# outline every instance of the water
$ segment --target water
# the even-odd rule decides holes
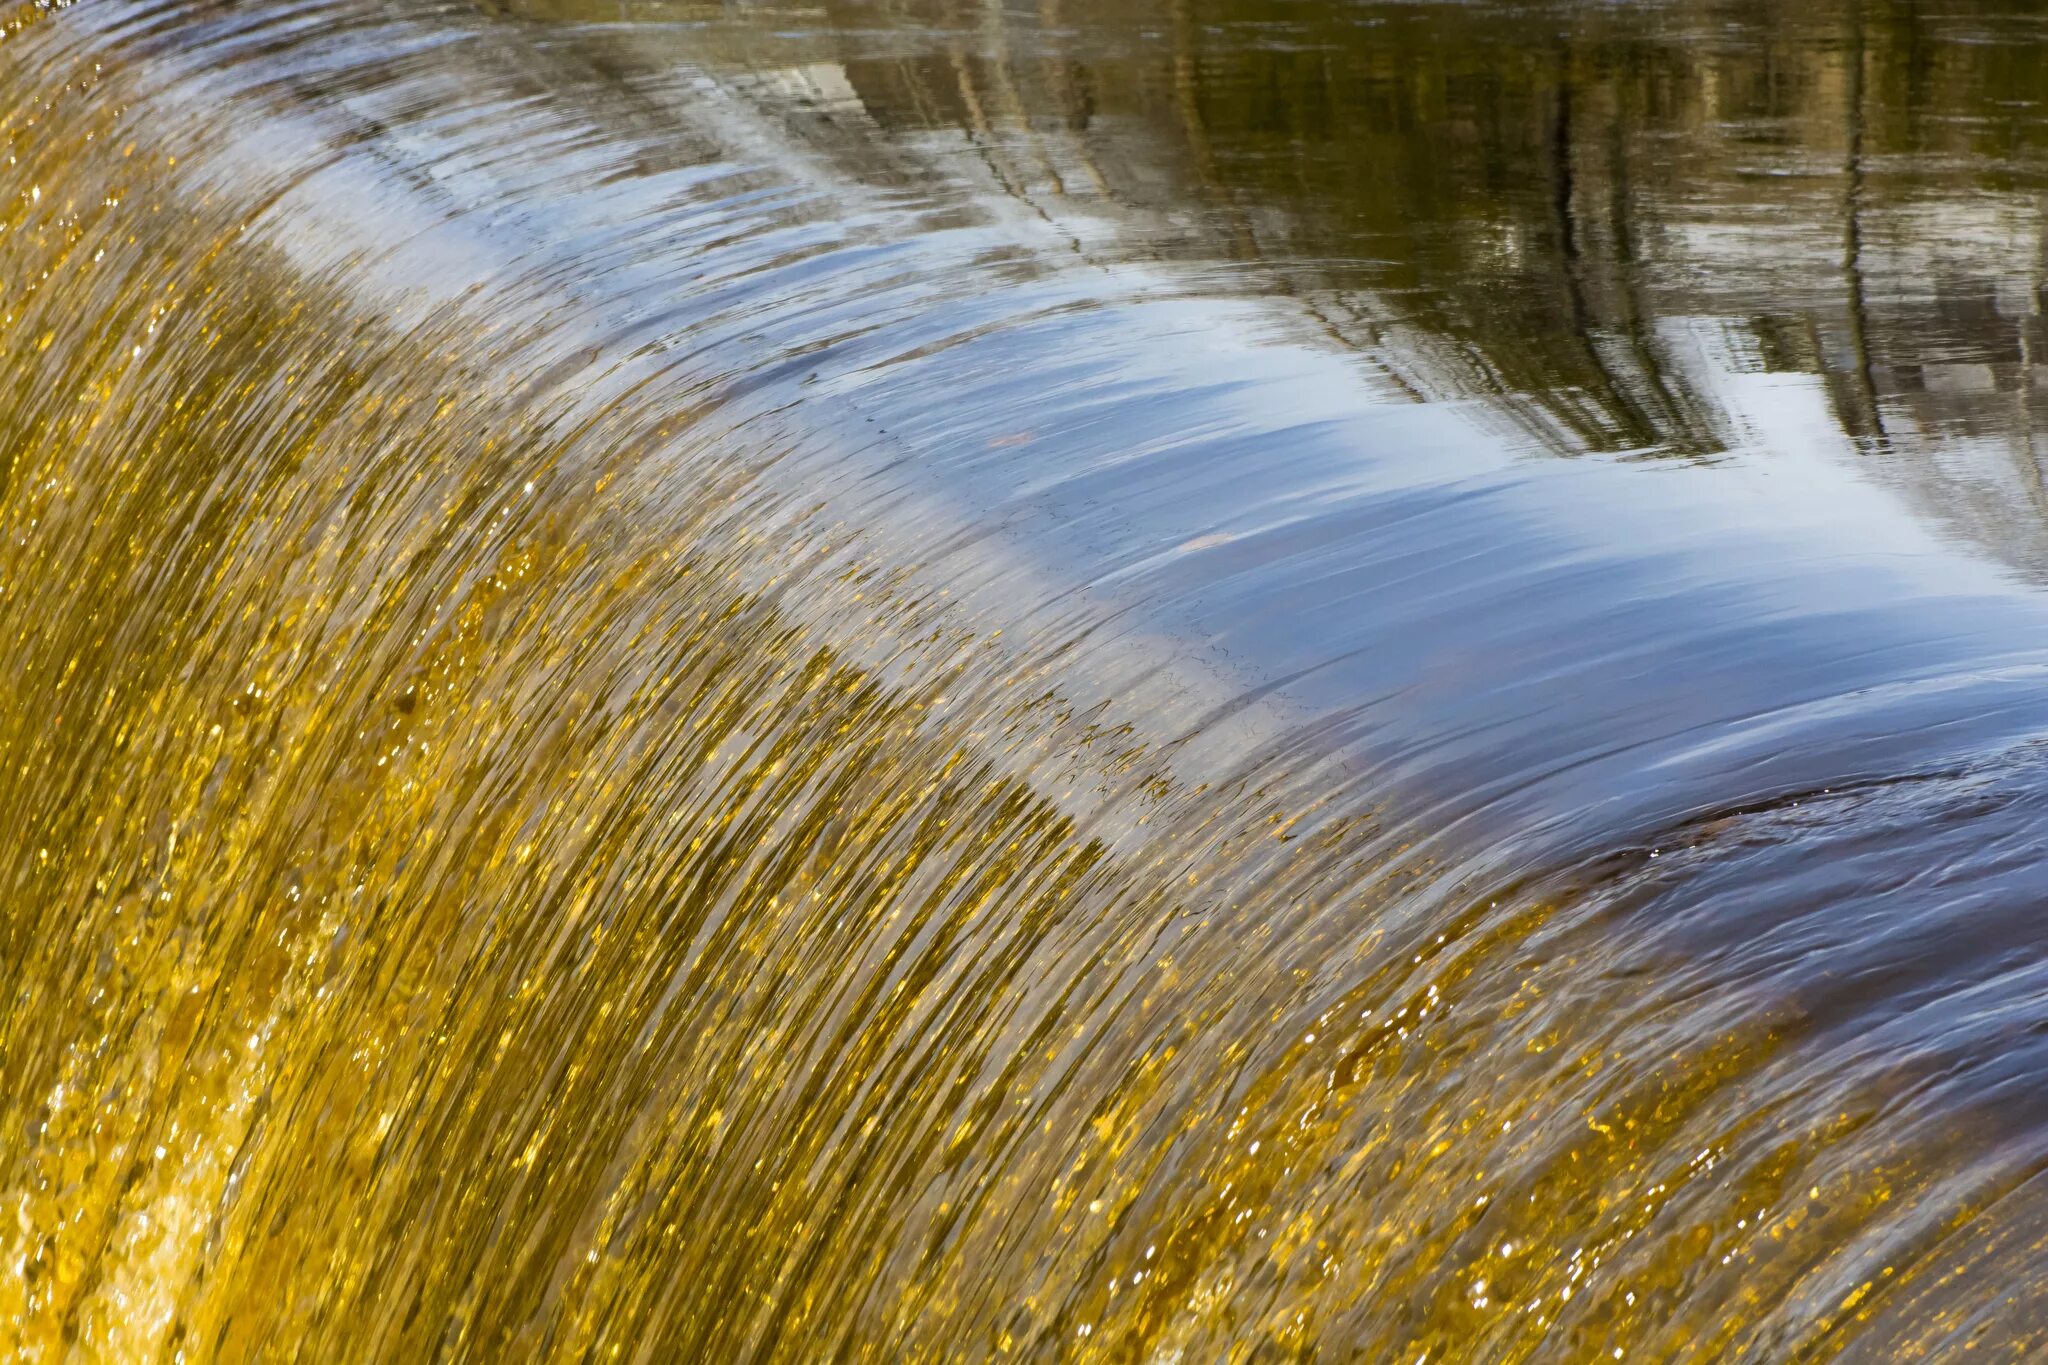
[[[699,4],[95,1],[9,10],[0,44],[0,677],[0,1354],[27,1360],[475,1359],[1758,1360],[2034,1359],[2048,1334],[2042,807],[2048,803],[2048,535],[2038,451],[2048,134],[2039,17],[2017,2],[1608,5],[1256,0]]]

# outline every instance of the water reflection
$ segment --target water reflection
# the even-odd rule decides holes
[[[1819,443],[1880,477],[2014,565],[2048,573],[2048,512],[2035,436],[2048,247],[2041,210],[2048,128],[2039,55],[2048,19],[1992,0],[1940,7],[1859,3],[1460,4],[1186,0],[1087,5],[836,2],[823,8],[521,5],[546,17],[678,23],[674,52],[753,68],[845,135],[848,164],[878,174],[873,129],[888,133],[899,183],[930,185],[933,176],[1000,189],[1091,242],[1159,257],[1258,266],[1232,285],[1291,292],[1335,341],[1362,354],[1421,400],[1487,396],[1528,442],[1554,452],[1704,459]]]

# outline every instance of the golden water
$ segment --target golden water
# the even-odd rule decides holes
[[[2040,80],[1969,75],[1976,30],[1903,39],[1855,7],[1716,56],[1598,10],[1526,42],[1514,14],[1473,7],[1114,4],[1098,15],[930,4],[780,9],[86,3],[11,9],[0,45],[0,969],[0,1353],[9,1359],[1744,1360],[2035,1358],[2046,1348],[2048,965],[2039,923],[2047,616],[2031,580],[2033,523],[1943,492],[1950,448],[2033,465],[2039,124],[2007,111]],[[1676,209],[1744,179],[1624,177],[1630,125],[1765,68],[1810,102],[1754,142],[1805,164],[1824,248],[1754,308],[1685,251]],[[1914,356],[1913,270],[1857,257],[1960,165],[1986,230],[1997,309]],[[1776,393],[1865,464],[1785,464],[1679,360],[1656,316],[1755,319]],[[1347,121],[1380,42],[1450,52],[1448,81],[1365,104],[1420,139],[1413,198],[1329,167]],[[1846,98],[1953,127],[1942,93],[1885,92],[1914,59],[2019,131],[1977,156],[1875,117],[1852,151],[1822,115]],[[1504,92],[1507,144],[1426,175],[1427,150],[1483,135],[1458,82]],[[1741,484],[1728,451],[1790,484]]]

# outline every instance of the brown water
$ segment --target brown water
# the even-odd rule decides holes
[[[6,12],[0,71],[0,1011],[0,1355],[27,1360],[2023,1360],[2048,1350],[2047,940],[2048,527],[2034,415],[2047,374],[2048,25],[2018,0],[1460,4],[1355,0],[883,0],[827,5],[86,1]]]

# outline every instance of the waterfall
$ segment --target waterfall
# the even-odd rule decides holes
[[[2026,1349],[2042,1248],[2048,960],[2040,929],[2048,604],[2031,578],[1960,541],[1863,468],[1800,447],[1754,467],[1707,458],[1723,430],[1673,444],[1675,462],[1545,457],[1530,435],[1595,427],[1596,384],[1539,411],[1486,393],[1458,336],[1410,319],[1376,350],[1335,342],[1319,292],[1251,250],[1256,214],[1221,221],[1219,249],[1173,244],[1176,202],[1061,205],[1119,174],[1051,135],[1028,156],[996,133],[1047,122],[982,46],[952,60],[962,127],[898,135],[841,67],[740,26],[614,26],[466,2],[96,0],[9,10],[0,51],[0,677],[0,1353],[26,1360],[481,1359],[1795,1360]],[[1612,429],[1634,442],[1701,407],[1679,375]],[[1225,129],[1204,125],[1186,175],[1224,198]],[[1200,89],[1160,87],[1173,120],[1221,119]],[[1629,306],[1576,263],[1584,308]]]

